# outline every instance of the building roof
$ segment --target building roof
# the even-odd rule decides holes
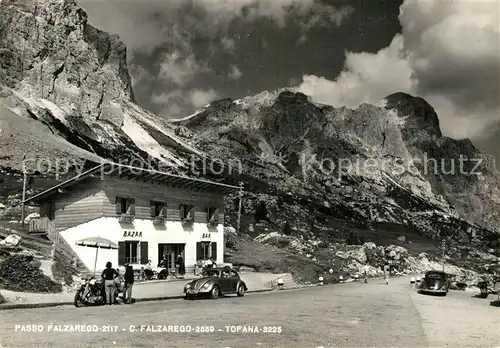
[[[111,177],[125,179],[132,179],[140,181],[148,181],[173,187],[180,187],[193,190],[206,191],[224,194],[230,193],[240,189],[240,187],[210,181],[202,179],[191,178],[150,169],[146,169],[127,165],[110,162],[105,162],[91,169],[46,190],[23,201],[24,204],[30,203],[34,203],[42,201],[46,198],[63,189],[74,185],[85,179],[92,178],[98,178]]]

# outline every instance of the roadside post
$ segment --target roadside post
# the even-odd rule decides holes
[[[442,270],[444,273],[445,269],[445,257],[446,245],[446,241],[443,237],[441,244],[442,250]]]
[[[341,282],[343,282],[343,277],[341,274],[339,277],[339,282],[343,283]]]
[[[411,277],[410,280],[411,287],[414,288],[415,286],[415,281],[416,283],[415,277]]]
[[[283,290],[284,287],[284,283],[282,278],[279,278],[277,282],[278,288],[278,290]]]
[[[319,285],[324,285],[324,280],[323,276],[320,276],[319,279]]]

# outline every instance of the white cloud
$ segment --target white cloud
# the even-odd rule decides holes
[[[160,64],[160,68],[159,77],[166,80],[171,81],[176,84],[182,86],[190,82],[198,73],[208,70],[196,61],[194,54],[190,54],[189,56],[184,56],[178,51],[174,51],[173,53],[165,54],[164,58]]]
[[[243,74],[242,73],[237,66],[233,65],[231,65],[231,70],[228,76],[231,79],[236,80],[241,78]]]
[[[223,48],[227,51],[232,52],[234,51],[236,46],[235,41],[234,39],[227,37],[225,37],[221,39],[221,44]]]
[[[298,38],[298,43],[304,43],[307,39],[307,33],[311,28],[319,26],[326,27],[332,25],[339,27],[343,24],[345,20],[351,16],[355,11],[353,7],[349,6],[343,6],[339,8],[328,6],[322,5],[316,2],[311,8],[310,15],[309,19],[304,22],[299,21],[300,25],[302,28],[303,34]]]
[[[144,68],[136,64],[130,64],[129,66],[129,70],[131,77],[132,86],[134,86],[143,81],[151,78],[151,76],[149,72]]]
[[[304,17],[312,12],[318,14],[324,13],[320,16],[330,22],[338,25],[353,10],[346,7],[338,8],[320,3],[316,0],[167,0],[131,0],[127,1],[119,0],[80,0],[79,2],[89,14],[90,22],[102,30],[119,34],[121,38],[131,50],[150,50],[165,43],[174,42],[179,43],[179,31],[184,33],[186,28],[203,36],[214,37],[226,32],[230,23],[235,19],[251,21],[263,18],[273,20],[279,27],[284,27],[286,17],[291,14]]]
[[[393,40],[390,46],[375,54],[365,53],[354,54],[348,52],[345,69],[335,81],[331,81],[325,78],[312,75],[305,75],[298,91],[311,96],[316,102],[338,106],[355,107],[361,103],[377,101],[396,91],[409,92],[411,87],[409,82],[412,72],[407,61],[401,58],[403,41],[402,37],[398,35]]]
[[[177,118],[187,116],[182,113],[189,109],[198,108],[206,105],[216,100],[220,97],[214,89],[209,89],[205,90],[201,89],[195,89],[187,90],[177,89],[168,93],[164,93],[153,95],[151,99],[153,103],[162,106],[161,110],[158,114],[162,117],[167,118]]]
[[[346,67],[340,76],[334,81],[312,75],[304,76],[303,81],[298,90],[310,96],[316,101],[336,106],[345,105],[354,107],[363,102],[376,102],[389,94],[401,91],[419,95],[427,99],[437,111],[444,134],[454,137],[466,137],[475,138],[487,136],[487,130],[494,123],[499,121],[499,74],[500,68],[498,4],[484,1],[454,2],[431,2],[424,0],[406,0],[401,7],[400,20],[403,29],[401,35],[397,35],[389,46],[375,54],[361,53],[347,53]]]
[[[218,98],[218,96],[217,92],[213,89],[205,90],[195,89],[188,92],[188,96],[189,100],[194,107],[197,108],[204,106],[214,101]]]

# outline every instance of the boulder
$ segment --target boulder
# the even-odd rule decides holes
[[[341,251],[337,251],[335,254],[335,256],[341,258],[341,259],[345,259],[349,258],[349,255],[345,252]]]
[[[4,240],[0,241],[1,246],[2,245],[11,246],[17,246],[21,243],[22,239],[21,237],[15,234],[8,235]]]
[[[367,256],[365,252],[364,248],[360,248],[358,249],[357,249],[347,252],[347,255],[352,258],[359,262],[364,263],[367,261]]]

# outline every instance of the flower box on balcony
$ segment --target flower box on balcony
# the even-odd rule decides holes
[[[182,220],[182,225],[185,226],[192,226],[194,222],[192,218],[191,217],[187,217]]]
[[[158,216],[153,218],[153,224],[157,225],[164,224],[165,222],[165,218],[161,216]]]
[[[119,217],[119,222],[130,223],[134,221],[134,216],[129,214],[121,214]]]

